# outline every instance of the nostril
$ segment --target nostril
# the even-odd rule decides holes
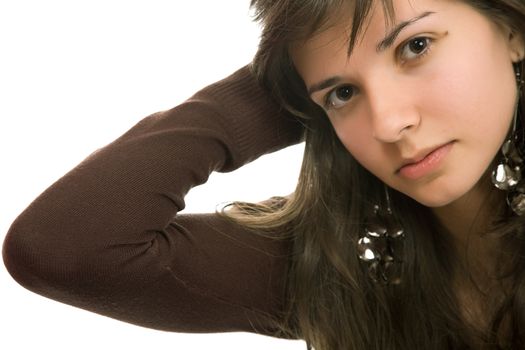
[[[385,118],[376,122],[374,126],[373,137],[381,142],[392,143],[399,141],[406,133],[412,130],[417,127],[418,123],[410,118],[395,118],[391,116],[389,118]]]

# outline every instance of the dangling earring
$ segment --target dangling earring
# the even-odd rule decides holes
[[[512,128],[511,132],[508,138],[503,144],[501,148],[502,160],[492,172],[492,182],[497,189],[507,191],[507,203],[514,213],[520,216],[525,214],[525,181],[522,181],[523,161],[522,151],[519,144],[524,141],[519,138],[517,130],[518,114],[521,95],[521,89],[524,83],[519,66],[516,63],[515,70],[518,88],[518,95],[514,113]]]
[[[399,284],[401,281],[401,265],[402,261],[400,255],[404,234],[404,230],[394,218],[390,204],[390,199],[387,186],[385,185],[386,208],[381,208],[381,206],[376,204],[373,208],[373,215],[365,221],[364,235],[358,241],[357,247],[359,258],[367,263],[368,272],[373,281],[382,284]]]

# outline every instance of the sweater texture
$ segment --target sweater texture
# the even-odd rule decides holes
[[[273,335],[276,329],[272,318],[277,319],[285,304],[285,277],[289,244],[265,238],[222,218],[216,214],[176,214],[184,208],[184,197],[192,187],[205,183],[213,171],[230,172],[263,155],[300,142],[302,133],[301,126],[282,110],[257,83],[247,66],[227,78],[200,91],[181,105],[146,117],[113,142],[97,150],[39,195],[16,219],[10,227],[2,247],[3,261],[11,276],[25,288],[49,298],[129,323],[160,330],[182,332],[215,332],[242,331]]]

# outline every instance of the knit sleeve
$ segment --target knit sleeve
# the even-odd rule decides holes
[[[262,155],[299,142],[302,128],[277,106],[257,84],[247,66],[227,78],[200,91],[184,103],[172,109],[146,117],[113,142],[93,153],[38,196],[13,222],[6,236],[2,250],[4,263],[12,277],[23,286],[36,293],[74,306],[137,325],[162,330],[182,332],[208,332],[247,331],[272,335],[275,330],[272,318],[277,317],[284,304],[284,277],[288,248],[286,243],[261,237],[214,214],[176,215],[184,206],[184,196],[193,187],[205,182],[212,171],[231,171]]]

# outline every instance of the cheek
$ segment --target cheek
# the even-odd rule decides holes
[[[357,161],[364,167],[370,171],[373,171],[373,160],[378,158],[379,153],[377,149],[378,145],[370,136],[371,134],[370,125],[363,120],[357,120],[350,122],[333,122],[331,118],[332,125],[339,139],[346,149],[352,156]]]
[[[447,109],[449,114],[455,114],[459,117],[461,122],[471,123],[471,128],[478,128],[482,131],[490,132],[491,129],[480,123],[480,117],[487,116],[497,120],[499,116],[508,114],[508,104],[513,102],[515,94],[515,78],[511,63],[505,50],[505,46],[490,32],[486,34],[487,40],[471,47],[461,48],[460,43],[449,49],[454,49],[459,55],[445,55],[441,56],[440,64],[433,67],[431,83],[427,85],[430,91],[425,92],[427,96],[435,96],[434,100],[443,102],[443,107],[433,105],[434,110]]]
[[[477,81],[481,76],[475,70],[472,64],[471,59],[467,60],[460,57],[451,57],[443,58],[441,57],[430,65],[424,75],[419,79],[417,79],[411,87],[412,94],[423,118],[426,118],[438,115],[442,118],[446,118],[451,115],[451,112],[457,111],[457,114],[465,117],[473,113],[464,114],[465,109],[478,106],[480,101],[479,88],[486,84],[482,81]]]
[[[428,92],[427,96],[433,96],[426,107],[427,114],[434,118],[432,124],[438,127],[434,130],[445,130],[459,135],[476,135],[478,141],[487,142],[486,138],[498,135],[507,131],[513,109],[515,95],[514,86],[514,75],[510,66],[506,67],[504,62],[481,61],[478,65],[474,66],[469,62],[462,61],[456,61],[452,71],[438,73],[443,77],[447,78],[438,79],[428,86],[433,90]],[[494,67],[504,67],[498,69]]]

